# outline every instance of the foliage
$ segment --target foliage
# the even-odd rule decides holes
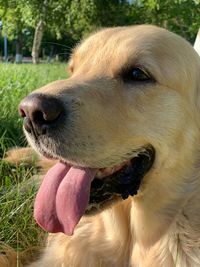
[[[0,17],[3,22],[4,28],[10,40],[16,39],[19,32],[23,33],[25,42],[23,43],[29,47],[23,53],[30,53],[33,39],[34,30],[39,20],[43,20],[45,23],[44,41],[42,46],[48,49],[49,45],[45,41],[55,43],[57,42],[64,43],[72,48],[73,44],[89,33],[101,27],[147,23],[159,25],[169,29],[181,35],[190,41],[193,42],[200,24],[200,0],[131,0],[107,0],[103,1],[97,0],[46,0],[42,1],[38,0],[0,0]],[[58,46],[54,53],[62,52]]]
[[[4,27],[3,28],[3,33],[6,34],[12,39],[16,38],[16,35],[17,31],[22,30],[23,27],[25,27],[21,18],[22,18],[22,14],[20,8],[21,7],[17,4],[17,0],[9,0],[11,1],[5,0],[0,0],[0,17],[3,22]]]
[[[100,1],[98,0],[73,0],[71,3],[69,13],[65,15],[66,23],[68,29],[72,37],[77,40],[81,38],[91,32],[101,27],[105,27],[125,25],[128,23],[127,19],[128,11],[129,7],[130,9],[130,5],[127,1],[111,0]]]
[[[193,42],[198,30],[200,26],[200,1],[190,0],[164,0],[166,1],[158,0],[141,0],[137,12],[138,18],[140,14],[143,14],[141,24],[142,20],[145,23],[150,23],[164,27],[170,30],[175,32],[180,35],[192,42]]]
[[[19,5],[23,15],[22,16],[23,21],[29,26],[35,28],[36,24],[40,20],[44,21],[49,32],[56,34],[57,38],[61,36],[60,32],[60,28],[62,28],[62,25],[65,25],[65,22],[61,19],[65,14],[69,8],[70,1],[68,0],[46,0],[42,1],[38,0],[21,0]]]

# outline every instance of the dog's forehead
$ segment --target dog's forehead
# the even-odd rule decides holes
[[[75,51],[75,52],[80,53],[85,53],[89,51],[94,48],[95,49],[106,49],[112,47],[113,49],[123,47],[121,46],[125,47],[128,45],[132,42],[136,45],[142,42],[142,43],[149,42],[152,37],[154,38],[154,34],[160,34],[164,32],[168,32],[164,30],[155,26],[145,25],[141,25],[139,26],[119,27],[103,29],[93,34],[85,40],[79,45]]]
[[[102,30],[92,35],[85,40],[77,46],[72,57],[75,61],[77,59],[80,61],[86,59],[86,58],[91,61],[92,59],[97,58],[102,60],[106,58],[110,59],[117,56],[124,57],[130,56],[129,50],[131,49],[131,55],[133,56],[135,51],[136,57],[139,52],[142,44],[143,44],[143,47],[149,43],[154,31],[160,31],[159,27],[149,26],[134,26],[132,27],[122,27],[110,28]],[[123,60],[123,58],[120,59]]]
[[[179,73],[186,73],[181,76],[183,81],[182,87],[187,83],[188,78],[194,71],[188,63],[193,59],[193,62],[198,61],[194,58],[196,57],[193,47],[181,37],[162,28],[150,25],[140,25],[138,26],[118,27],[105,29],[95,33],[78,45],[73,54],[71,63],[76,74],[85,74],[89,73],[92,75],[96,73],[99,75],[115,76],[123,66],[141,66],[152,74],[160,83],[170,87],[175,87],[178,83],[180,86],[180,80]]]
[[[71,62],[78,67],[82,64],[87,64],[87,66],[100,67],[100,62],[104,69],[106,63],[107,70],[115,68],[124,64],[134,65],[135,64],[147,64],[152,61],[148,59],[154,58],[154,60],[166,57],[169,59],[171,53],[171,57],[176,57],[173,51],[177,51],[180,44],[180,40],[181,38],[166,30],[152,25],[139,25],[141,26],[118,27],[105,29],[95,33],[78,45],[74,51]],[[85,70],[88,69],[84,67]]]

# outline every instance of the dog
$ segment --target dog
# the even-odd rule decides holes
[[[200,151],[199,147],[200,135],[200,97],[200,58],[189,43],[179,36],[157,26],[145,25],[134,26],[110,28],[101,30],[91,35],[74,49],[69,62],[70,77],[66,80],[59,80],[38,89],[21,101],[19,108],[20,115],[24,118],[24,131],[29,143],[39,154],[57,163],[45,175],[35,200],[34,217],[40,226],[50,233],[45,250],[40,258],[28,267],[121,267],[200,267]]]

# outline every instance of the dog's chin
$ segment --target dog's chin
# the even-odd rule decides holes
[[[92,215],[97,213],[108,207],[116,202],[120,200],[124,200],[130,196],[136,195],[139,189],[142,182],[143,177],[149,172],[153,165],[155,158],[155,150],[152,145],[148,145],[134,152],[134,156],[128,160],[112,167],[98,169],[96,175],[91,184],[90,192],[90,196],[88,205],[85,211],[85,215]],[[79,164],[71,164],[68,159],[62,159],[55,155],[50,154],[42,149],[37,147],[37,150],[45,157],[49,159],[57,159],[63,162],[70,163],[71,166]]]

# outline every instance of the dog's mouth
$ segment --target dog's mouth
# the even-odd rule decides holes
[[[143,177],[152,167],[155,157],[155,150],[152,146],[148,146],[138,151],[137,155],[123,163],[112,168],[96,169],[85,167],[79,167],[60,162],[50,169],[44,178],[35,200],[34,215],[38,224],[47,231],[53,233],[58,232],[62,232],[68,235],[72,235],[76,226],[83,215],[102,209],[103,207],[112,202],[119,199],[124,199],[136,195],[140,186]]]

